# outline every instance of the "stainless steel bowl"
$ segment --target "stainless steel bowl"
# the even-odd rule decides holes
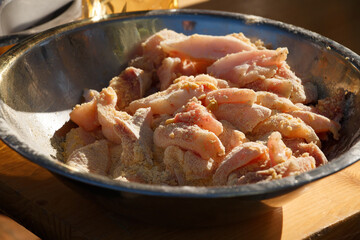
[[[45,4],[48,2],[41,0],[36,0],[31,2],[22,0],[0,0],[0,47],[18,43],[21,40],[31,35],[68,22],[80,19],[82,12],[82,0],[72,0],[56,1],[50,6]]]
[[[97,20],[84,20],[60,26],[34,36],[23,41],[0,58],[0,135],[2,140],[13,149],[31,161],[49,170],[77,191],[81,191],[100,202],[113,211],[133,217],[153,221],[161,219],[167,223],[216,224],[239,220],[263,213],[280,206],[305,190],[304,185],[332,174],[360,160],[359,128],[360,124],[360,99],[359,95],[360,75],[360,57],[350,50],[333,41],[312,32],[290,25],[254,16],[224,12],[193,10],[160,10],[113,15]],[[69,113],[73,106],[80,102],[82,92],[84,88],[100,89],[108,84],[108,81],[125,67],[135,45],[147,37],[163,28],[167,28],[186,34],[200,33],[205,34],[222,35],[241,31],[248,37],[261,39],[275,48],[281,46],[289,47],[288,62],[299,77],[313,81],[319,88],[321,97],[333,95],[336,89],[342,87],[351,92],[347,100],[347,109],[342,123],[341,138],[338,142],[328,142],[324,150],[331,163],[298,176],[289,177],[271,182],[228,187],[174,187],[118,182],[96,175],[77,172],[58,161],[50,140],[69,118]]]

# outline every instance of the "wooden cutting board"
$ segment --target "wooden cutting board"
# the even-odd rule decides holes
[[[119,216],[105,210],[94,202],[69,188],[56,178],[48,171],[32,163],[20,156],[1,142],[0,147],[0,209],[41,238],[46,239],[87,239],[91,240],[102,239],[195,239],[299,239],[307,238],[318,239],[353,239],[360,236],[360,161],[344,170],[326,178],[313,183],[306,187],[301,195],[284,206],[258,218],[227,226],[196,229],[184,228],[170,228],[133,221],[125,217]]]

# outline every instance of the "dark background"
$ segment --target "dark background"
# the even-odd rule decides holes
[[[250,14],[272,19],[295,25],[315,32],[333,40],[345,46],[360,55],[360,0],[211,0],[206,2],[193,5],[187,8],[200,9],[205,9],[225,11],[229,11],[247,14]]]

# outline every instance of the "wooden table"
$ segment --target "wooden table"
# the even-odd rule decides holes
[[[89,199],[70,189],[46,170],[28,161],[0,142],[0,209],[34,233],[42,239],[171,239],[299,239],[307,238],[316,239],[353,239],[360,238],[360,162],[357,163],[338,173],[311,184],[305,189],[304,193],[284,206],[262,217],[227,226],[196,229],[172,228],[151,225],[131,220],[125,217],[117,216],[99,206]],[[327,1],[247,0],[236,1],[232,0],[211,1],[201,0],[180,0],[181,7],[185,7],[232,11],[258,15],[294,24],[312,30],[337,41],[360,54],[360,30],[358,26],[360,22],[359,7],[358,1],[349,1],[331,0]]]
[[[258,218],[227,226],[196,229],[174,228],[161,227],[133,221],[124,217],[117,216],[99,206],[92,201],[73,191],[56,178],[48,171],[32,163],[21,157],[2,143],[0,143],[1,156],[0,167],[0,207],[3,211],[43,239],[85,239],[89,240],[106,239],[158,239],[286,239],[301,239],[311,237],[315,239],[353,239],[360,235],[360,162],[336,174],[311,184],[305,189],[304,193],[281,208],[277,209],[270,213]]]

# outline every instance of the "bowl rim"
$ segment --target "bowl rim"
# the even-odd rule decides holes
[[[209,187],[179,186],[168,186],[144,184],[140,183],[115,181],[99,175],[79,172],[64,164],[55,160],[49,158],[36,152],[25,145],[15,136],[7,131],[7,124],[0,114],[0,137],[4,143],[21,155],[31,161],[58,175],[77,181],[102,188],[122,192],[165,197],[208,198],[239,197],[267,199],[300,187],[306,184],[328,176],[341,170],[351,165],[360,160],[360,142],[355,143],[348,151],[337,158],[336,160],[318,168],[302,174],[268,182],[235,186]],[[141,11],[108,15],[104,17],[96,19],[85,19],[76,21],[52,28],[29,37],[17,44],[7,52],[0,56],[0,76],[5,68],[6,68],[19,56],[35,45],[54,36],[84,27],[90,24],[100,24],[103,22],[129,20],[135,18],[145,18],[175,15],[200,15],[213,17],[228,18],[240,21],[244,21],[249,24],[259,24],[272,26],[300,36],[322,47],[331,49],[344,57],[346,56],[345,60],[353,65],[355,69],[360,70],[360,57],[349,49],[332,40],[311,31],[293,25],[270,19],[257,16],[231,12],[208,10],[186,9],[172,9],[168,10],[161,10]],[[359,128],[356,132],[360,132]]]

